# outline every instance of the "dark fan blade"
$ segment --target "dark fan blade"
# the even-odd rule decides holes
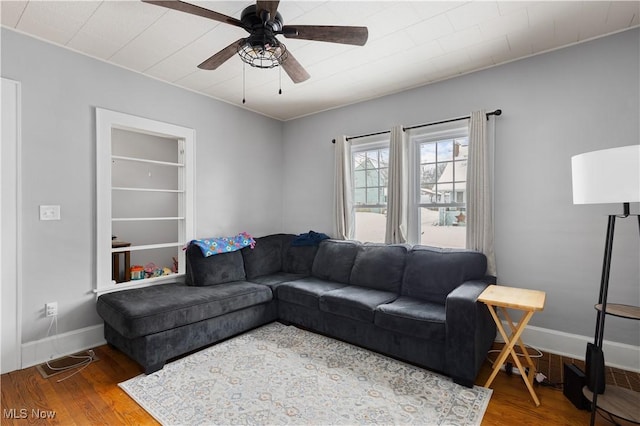
[[[289,51],[287,53],[287,58],[281,65],[285,71],[294,83],[299,83],[305,81],[311,77],[308,73]]]
[[[235,41],[206,60],[197,67],[206,70],[212,70],[216,69],[230,58],[237,53],[237,47],[240,43],[244,43],[245,39],[240,39]]]
[[[273,1],[267,1],[257,0],[256,3],[258,14],[259,17],[261,12],[261,10],[266,10],[269,14],[271,20],[275,17],[279,3],[279,0]]]
[[[339,26],[292,25],[290,26],[284,26],[282,32],[286,38],[301,39],[356,45],[363,46],[366,42],[368,38],[368,29],[365,27]]]
[[[244,27],[241,21],[235,18],[191,4],[176,0],[161,1],[151,0],[141,0],[144,2],[172,9],[207,18],[243,28]]]

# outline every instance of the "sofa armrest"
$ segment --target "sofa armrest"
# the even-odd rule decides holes
[[[489,284],[489,280],[475,280],[465,282],[455,289],[447,296],[445,304],[446,318],[446,366],[448,374],[453,378],[455,382],[469,387],[473,386],[477,374],[496,336],[496,326],[485,304],[477,301],[478,297]]]

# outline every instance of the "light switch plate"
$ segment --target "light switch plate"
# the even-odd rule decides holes
[[[40,221],[51,220],[60,220],[60,205],[40,205]]]

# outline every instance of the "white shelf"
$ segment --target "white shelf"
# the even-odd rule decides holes
[[[131,218],[112,218],[113,223],[114,222],[121,222],[142,221],[156,221],[179,220],[183,220],[186,218],[182,217],[133,217]]]
[[[149,192],[154,192],[175,193],[185,193],[185,190],[163,189],[142,188],[124,187],[112,187],[112,190],[119,191],[128,191]]]
[[[177,247],[181,247],[186,244],[183,242],[174,242],[170,243],[165,243],[155,244],[143,245],[124,247],[112,248],[110,252],[114,253],[124,252],[131,251],[148,250],[155,249]]]
[[[185,165],[181,163],[168,162],[162,161],[152,160],[141,158],[131,157],[112,155],[111,158],[114,159],[126,161],[140,162],[143,163],[160,165],[176,167],[182,167]]]
[[[180,282],[184,279],[184,274],[171,273],[173,274],[156,277],[117,283],[112,282],[110,285],[102,286],[94,290],[98,295],[115,291],[137,288],[146,287],[165,283]]]

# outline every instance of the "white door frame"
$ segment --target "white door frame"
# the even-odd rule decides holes
[[[22,368],[21,344],[22,318],[21,253],[21,177],[21,86],[20,82],[2,78],[2,145],[0,151],[0,185],[2,192],[0,199],[0,270],[2,279],[1,288],[2,299],[0,309],[2,328],[0,370],[2,374]]]

